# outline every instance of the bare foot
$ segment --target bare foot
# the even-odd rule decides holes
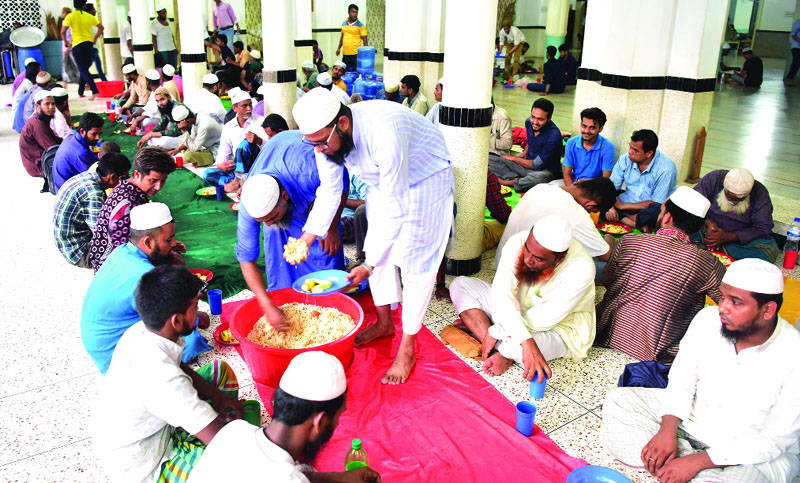
[[[455,319],[452,324],[457,328],[461,330],[467,331],[469,330],[462,320],[459,318],[460,319]]]
[[[390,319],[384,323],[379,319],[375,324],[361,331],[356,335],[355,342],[355,346],[360,346],[381,338],[392,337],[395,332],[394,326]]]
[[[88,100],[93,101],[95,100],[96,96],[94,93],[89,96]]]
[[[513,361],[502,356],[499,352],[496,352],[483,362],[483,366],[484,372],[493,376],[498,376],[504,373],[509,368]]]
[[[483,360],[487,360],[498,340],[492,337],[487,332],[482,342],[482,350],[481,352]]]
[[[406,349],[400,348],[391,366],[383,377],[381,381],[384,384],[397,385],[405,383],[409,375],[415,364],[416,357],[415,356],[413,344],[410,349]]]

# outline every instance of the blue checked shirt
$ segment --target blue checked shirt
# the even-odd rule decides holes
[[[624,181],[625,191],[618,196],[622,203],[636,203],[649,200],[658,203],[663,203],[676,189],[677,169],[675,163],[657,149],[654,159],[647,167],[644,172],[640,171],[638,165],[630,161],[628,153],[621,155],[613,169],[610,179],[615,185],[616,189],[622,189]]]
[[[53,219],[54,229],[54,238],[58,249],[69,262],[75,265],[88,250],[97,221],[98,215],[106,198],[106,194],[100,176],[95,172],[84,172],[73,177],[66,181],[59,191],[55,203]]]

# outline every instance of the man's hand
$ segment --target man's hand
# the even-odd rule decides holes
[[[533,380],[534,375],[538,373],[537,382],[543,382],[543,375],[546,375],[550,379],[552,372],[544,357],[540,351],[534,340],[531,338],[522,342],[522,356],[524,368],[523,374],[523,378],[528,381]]]
[[[267,321],[272,325],[274,329],[280,332],[284,332],[289,329],[290,324],[286,319],[283,313],[279,308],[274,305],[269,305],[267,306],[262,306],[263,311],[264,310]]]
[[[343,481],[348,483],[351,482],[357,483],[362,482],[371,482],[380,483],[381,481],[380,474],[374,470],[368,467],[362,467],[351,471],[347,471],[342,475],[346,477]]]
[[[186,253],[187,249],[186,245],[184,243],[180,241],[176,241],[176,247],[173,249],[181,253]]]
[[[619,220],[619,214],[616,209],[613,207],[607,211],[605,216],[608,221],[613,222],[618,222]]]
[[[337,48],[336,52],[336,56],[339,56],[341,51],[341,47],[339,48]]]
[[[662,466],[660,470],[656,472],[655,476],[659,478],[661,483],[684,483],[691,480],[701,471],[709,466],[703,465],[703,459],[707,458],[705,452],[691,454],[683,457],[673,459]]]
[[[198,323],[197,327],[201,329],[207,329],[210,325],[210,315],[204,312],[199,312],[197,313],[198,319]]]
[[[321,248],[327,255],[332,256],[341,248],[341,240],[339,235],[338,226],[333,229],[329,229],[327,236],[324,239],[320,239],[319,242]]]
[[[676,433],[671,429],[665,429],[663,426],[650,441],[646,444],[641,453],[641,459],[648,472],[655,476],[658,471],[667,463],[671,461],[677,457],[677,451],[678,447]]]
[[[210,401],[211,405],[215,409],[222,419],[228,422],[234,419],[241,419],[243,416],[243,407],[241,402],[235,397],[227,394],[218,389],[214,394]]]
[[[152,132],[144,135],[137,143],[137,147],[141,149],[142,147],[146,146],[148,140],[152,138]]]
[[[370,275],[368,271],[364,266],[358,266],[353,268],[345,278],[346,281],[350,281],[350,284],[346,286],[343,290],[349,290],[355,288],[359,286],[363,280],[367,279]]]
[[[313,234],[308,232],[304,232],[300,238],[301,241],[305,242],[308,247],[310,248],[313,243],[316,239],[316,235]]]
[[[442,287],[437,287],[434,293],[436,300],[440,300],[445,299],[448,301],[451,301],[450,293],[448,288],[444,286],[440,286]]]

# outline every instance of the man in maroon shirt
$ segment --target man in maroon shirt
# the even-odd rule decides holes
[[[50,122],[53,118],[55,110],[55,102],[49,91],[41,90],[35,94],[35,109],[34,114],[26,123],[21,132],[19,139],[20,156],[24,167],[30,176],[37,177],[42,177],[41,162],[41,157],[44,151],[51,146],[57,144],[61,141],[51,129]]]

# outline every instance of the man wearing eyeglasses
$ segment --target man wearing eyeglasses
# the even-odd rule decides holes
[[[403,337],[394,362],[382,379],[382,383],[397,385],[406,381],[415,363],[415,336],[420,329],[433,289],[437,270],[444,255],[453,220],[454,183],[450,157],[442,135],[438,128],[416,112],[389,101],[366,102],[345,106],[328,90],[317,87],[298,100],[293,110],[293,116],[306,140],[315,146],[317,166],[322,184],[317,192],[316,201],[304,229],[303,240],[310,246],[317,237],[324,237],[339,208],[344,167],[367,185],[366,209],[369,228],[364,245],[366,261],[349,273],[350,287],[355,287],[368,277],[378,317],[377,322],[357,335],[355,344],[362,345],[380,338],[393,336],[395,330],[391,321],[390,304],[403,301],[402,321]],[[402,276],[402,289],[398,269]]]
[[[175,239],[175,225],[168,207],[162,203],[153,202],[135,206],[130,213],[130,237],[128,242],[116,248],[97,272],[88,289],[85,297],[81,315],[81,336],[84,346],[102,374],[106,373],[117,343],[125,331],[140,320],[134,300],[135,289],[141,277],[155,266],[174,264],[185,265],[178,252],[186,252],[185,245]],[[186,344],[183,351],[182,362],[189,362],[201,353],[211,349],[202,336],[195,330],[185,337]],[[207,328],[211,322],[208,314],[198,312],[197,327]]]

